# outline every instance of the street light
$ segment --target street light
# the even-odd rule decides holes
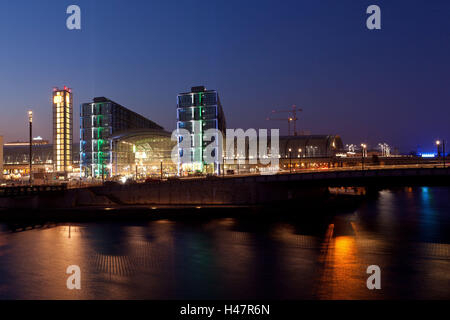
[[[446,159],[445,144],[445,140],[442,140],[442,149],[443,165],[445,169],[446,163]],[[437,149],[437,153],[438,159],[440,156],[440,151],[439,147],[441,143],[441,141],[437,140],[436,143]]]
[[[444,163],[444,169],[445,167],[445,156],[446,158],[445,149],[445,140],[442,140],[442,155]]]
[[[446,166],[446,157],[445,144],[445,140],[443,140],[443,165],[445,169]]]
[[[362,150],[361,148],[362,154],[362,170],[364,170],[364,163],[366,152],[367,145],[365,144],[361,144]]]
[[[292,173],[292,150],[293,149],[289,148],[289,161],[290,159],[289,165],[290,169],[290,173]]]
[[[29,182],[31,186],[32,184],[32,127],[33,117],[33,113],[30,109],[28,112],[29,126],[29,167],[30,177]]]
[[[160,160],[160,179],[163,180],[163,160]]]
[[[136,160],[135,163],[135,180],[138,181],[138,160]]]
[[[441,142],[438,140],[436,140],[437,154],[438,159],[440,156],[440,148],[439,150],[440,144]]]
[[[447,156],[445,153],[445,140],[442,140],[442,152],[444,155],[444,169],[445,167],[445,159]]]

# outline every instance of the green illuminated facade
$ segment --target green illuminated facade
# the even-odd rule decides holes
[[[113,140],[111,137],[119,132],[124,132],[135,129],[148,129],[163,130],[162,127],[140,115],[104,97],[94,98],[93,103],[86,103],[81,105],[80,116],[80,161],[81,175],[85,177],[111,177],[117,173],[114,172],[115,165],[118,160],[116,149]]]
[[[219,148],[222,148],[217,141],[213,141],[217,144],[214,151],[215,155],[215,164],[206,164],[204,160],[205,148],[212,142],[205,139],[204,133],[209,129],[216,129],[224,133],[226,126],[225,118],[217,91],[213,90],[206,90],[203,86],[191,88],[191,92],[179,94],[177,104],[177,128],[180,132],[181,129],[187,130],[191,136],[191,144],[188,148],[180,146],[183,138],[179,135],[179,141],[178,154],[179,152],[178,170],[179,174],[194,172],[200,172],[219,173],[220,169]]]

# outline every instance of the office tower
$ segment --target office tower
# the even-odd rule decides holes
[[[191,92],[179,94],[177,104],[177,130],[186,129],[191,135],[191,146],[187,148],[181,148],[182,136],[178,140],[178,149],[179,155],[178,168],[179,174],[194,172],[206,172],[219,174],[221,161],[219,156],[224,147],[219,145],[218,139],[210,140],[205,139],[204,134],[209,129],[217,129],[223,133],[226,129],[226,121],[217,91],[213,90],[206,90],[204,86],[191,87]],[[205,153],[205,148],[212,143],[216,143],[212,155],[215,159],[213,164],[207,164],[204,157]]]
[[[64,173],[64,175],[72,171],[72,167],[73,157],[72,153],[73,131],[73,97],[72,90],[64,85],[64,89],[54,88],[53,91],[53,160],[54,171],[57,173]]]

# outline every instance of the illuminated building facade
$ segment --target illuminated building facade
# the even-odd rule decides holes
[[[3,138],[4,137],[0,136],[0,180],[4,179],[3,178]]]
[[[112,170],[114,175],[124,177],[142,179],[151,177],[155,178],[172,176],[177,175],[177,166],[172,160],[172,152],[176,145],[176,141],[171,141],[171,133],[157,129],[132,129],[134,130],[123,131],[111,137],[113,148],[113,157]]]
[[[336,154],[344,152],[344,145],[339,135],[302,135],[300,136],[282,136],[279,143],[280,149],[280,154],[281,158],[287,158],[291,157],[296,158],[309,158],[332,157],[336,156]]]
[[[177,104],[177,130],[184,129],[190,133],[191,137],[191,146],[187,148],[181,146],[182,140],[180,135],[178,139],[178,153],[179,157],[178,164],[178,170],[179,174],[194,172],[206,172],[219,174],[221,160],[219,156],[221,153],[219,149],[224,147],[219,145],[219,140],[217,139],[206,141],[204,134],[209,129],[217,129],[223,133],[226,129],[226,121],[217,91],[213,90],[207,90],[202,86],[191,88],[191,92],[179,94]],[[214,166],[207,165],[204,160],[205,148],[212,143],[215,143],[214,150],[211,155],[215,157]]]
[[[73,132],[73,97],[72,90],[64,85],[63,89],[54,88],[53,92],[53,160],[54,172],[67,174],[72,171],[73,156],[72,154]]]
[[[8,180],[11,179],[19,179],[22,177],[29,175],[29,143],[23,142],[15,142],[11,143],[4,143],[3,156],[4,163],[3,170],[4,178]],[[54,149],[53,145],[46,142],[42,143],[39,141],[33,141],[33,172],[36,174],[48,173],[53,175],[54,167],[53,163],[54,155],[53,156]],[[79,171],[79,143],[77,142],[72,145],[73,170],[72,175]],[[71,173],[66,176],[70,178]]]
[[[21,142],[15,142],[13,143],[5,143],[3,150],[3,159],[5,165],[25,165],[29,163],[29,143]],[[54,157],[53,153],[54,147],[52,144],[44,143],[33,143],[33,165],[45,165],[49,167],[49,170],[53,171],[53,161]],[[72,158],[74,159],[73,164],[74,169],[78,167],[79,151],[79,143],[74,143],[72,147]]]
[[[127,132],[134,129],[151,129],[163,131],[163,128],[152,121],[104,97],[96,97],[92,102],[82,104],[80,112],[80,163],[81,175],[85,177],[111,177],[120,173],[117,170],[117,164],[131,161],[127,154],[125,159],[120,158],[123,154],[119,151],[119,141],[114,140],[112,137],[122,132]]]
[[[23,146],[29,146],[29,141],[26,142],[22,141],[13,141],[15,142],[10,142],[4,143],[5,148],[6,147]],[[50,141],[46,140],[45,140],[40,137],[36,137],[34,138],[33,139],[33,146],[42,145],[48,145]]]

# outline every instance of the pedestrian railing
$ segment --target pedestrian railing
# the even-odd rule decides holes
[[[60,185],[51,185],[29,186],[14,186],[0,187],[0,197],[16,197],[33,195],[37,195],[45,193],[59,192],[67,190],[67,184],[62,184]]]

